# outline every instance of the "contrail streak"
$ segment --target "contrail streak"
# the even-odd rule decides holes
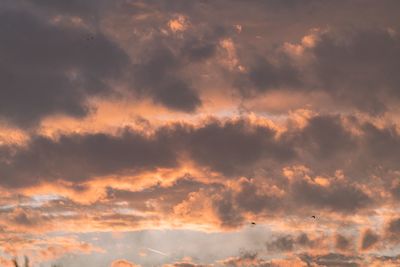
[[[150,251],[164,256],[168,256],[168,254],[162,252],[154,249],[148,248],[146,248]]]

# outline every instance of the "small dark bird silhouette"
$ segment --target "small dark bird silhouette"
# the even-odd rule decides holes
[[[317,217],[313,215],[314,216],[310,216],[314,219]]]
[[[252,225],[256,225],[256,223],[255,222],[251,222]]]

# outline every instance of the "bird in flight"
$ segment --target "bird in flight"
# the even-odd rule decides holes
[[[312,215],[311,217],[314,219],[316,219],[316,216]]]
[[[255,222],[251,222],[252,225],[256,225],[256,223]]]

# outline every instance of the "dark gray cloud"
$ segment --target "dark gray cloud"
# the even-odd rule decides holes
[[[45,224],[51,220],[51,216],[47,216],[43,214],[37,210],[30,208],[16,208],[9,211],[11,211],[7,219],[11,224],[15,224],[18,226],[30,228],[28,227],[38,227]]]
[[[213,203],[213,208],[215,212],[221,223],[222,227],[232,228],[240,226],[244,223],[244,219],[243,215],[240,211],[235,204],[232,194],[228,189],[218,194],[214,199]]]
[[[318,171],[311,175],[311,179],[300,176],[289,182],[282,174],[252,179],[241,179],[235,192],[221,185],[208,185],[186,178],[167,188],[156,186],[144,192],[132,192],[109,188],[109,198],[132,200],[132,203],[141,198],[155,198],[159,195],[165,199],[164,209],[169,209],[175,204],[183,200],[191,192],[204,188],[213,199],[213,207],[221,221],[226,225],[237,226],[243,223],[242,211],[262,216],[274,216],[281,210],[290,210],[296,213],[304,208],[313,208],[349,214],[367,209],[379,204],[379,199],[361,189],[360,182],[374,182],[366,177],[362,179],[351,175],[344,179],[333,178],[332,168],[321,168],[321,161],[328,165],[337,163],[337,156],[342,154],[355,164],[349,165],[367,175],[374,175],[374,172],[365,171],[363,166],[369,165],[371,170],[384,162],[376,151],[381,145],[388,146],[388,151],[393,150],[393,155],[386,160],[395,163],[396,152],[390,139],[398,140],[396,131],[391,136],[375,134],[374,144],[370,143],[370,132],[385,132],[385,129],[369,128],[363,125],[359,128],[362,134],[356,136],[346,131],[337,116],[311,118],[307,127],[289,132],[278,137],[273,129],[265,126],[255,125],[246,120],[229,120],[223,123],[214,119],[195,127],[183,124],[179,124],[159,128],[152,136],[144,136],[142,133],[127,129],[114,136],[105,134],[84,134],[62,135],[56,139],[39,136],[34,137],[24,146],[1,145],[0,150],[1,177],[3,186],[18,187],[37,184],[45,181],[64,180],[73,182],[73,190],[85,190],[80,183],[99,176],[116,174],[120,175],[154,169],[160,167],[177,167],[181,156],[186,157],[197,164],[222,173],[230,180],[247,174],[253,175],[260,169],[276,168],[281,172],[282,168],[294,164],[303,164]],[[270,186],[275,186],[285,193],[278,196],[261,190],[267,181]],[[329,185],[321,185],[311,180],[320,173],[329,179]],[[384,190],[392,190],[391,182],[386,184]],[[136,208],[146,208],[137,203]],[[322,155],[326,155],[326,159],[321,159]],[[331,139],[335,146],[329,144]]]
[[[81,186],[82,182],[104,175],[120,175],[137,173],[162,167],[178,167],[180,156],[186,157],[195,163],[223,173],[229,179],[237,178],[246,173],[256,173],[247,170],[262,168],[278,168],[280,173],[282,168],[294,164],[312,163],[309,167],[316,170],[322,154],[344,154],[349,157],[353,155],[346,151],[356,150],[355,159],[359,158],[363,164],[355,166],[377,165],[375,147],[370,152],[368,146],[394,146],[387,136],[377,134],[373,145],[369,144],[369,135],[378,129],[371,130],[361,123],[360,129],[362,133],[356,136],[344,130],[343,120],[336,116],[321,117],[310,118],[309,123],[305,128],[293,130],[278,137],[275,131],[267,126],[255,125],[246,120],[230,120],[223,122],[212,119],[196,126],[177,124],[159,128],[151,136],[145,136],[140,132],[129,129],[122,130],[116,135],[108,135],[103,133],[62,135],[55,139],[35,135],[25,146],[2,145],[0,151],[0,175],[3,187],[23,187],[48,181],[65,180],[73,183],[72,189],[83,192],[87,189]],[[225,186],[222,179],[219,184],[206,184],[188,176],[182,177],[173,184],[167,187],[156,185],[143,191],[118,190],[110,187],[107,192],[107,200],[111,203],[115,201],[127,201],[134,209],[147,210],[143,199],[163,199],[159,207],[165,211],[170,211],[173,207],[187,198],[189,193],[204,190],[211,200],[213,210],[224,227],[237,227],[245,223],[243,214],[247,213],[264,218],[281,216],[283,211],[298,214],[309,208],[351,214],[372,208],[380,202],[373,194],[364,192],[360,183],[368,184],[368,179],[360,180],[351,176],[343,179],[327,176],[329,183],[325,185],[315,182],[313,177],[317,176],[318,172],[307,177],[298,175],[290,181],[282,175],[269,177],[257,176],[253,179],[242,178],[234,189]],[[324,160],[327,164],[336,160],[337,156],[327,155]],[[265,190],[273,187],[282,191],[279,195]],[[303,149],[308,151],[307,157],[300,156]],[[384,190],[392,190],[390,182]],[[396,132],[392,132],[393,139],[397,140]],[[303,237],[303,243],[312,242]],[[335,145],[327,144],[330,138]],[[353,144],[365,144],[361,148]],[[327,170],[320,169],[322,174]],[[385,132],[385,128],[378,130]]]
[[[350,117],[335,115],[318,115],[309,119],[308,123],[304,129],[287,132],[287,139],[291,140],[294,146],[298,156],[299,164],[304,164],[307,166],[311,166],[314,172],[321,175],[325,175],[329,173],[333,174],[337,169],[356,169],[353,160],[357,161],[360,156],[361,141],[361,137],[355,137],[349,130],[347,125],[345,125],[345,119],[353,119]],[[368,158],[364,160],[369,160],[369,156]],[[355,125],[356,123],[351,123]]]
[[[65,2],[61,1],[41,0],[23,0],[19,2],[24,2],[31,5],[31,7],[36,8],[41,11],[46,11],[53,15],[58,15],[60,14],[70,16],[76,16],[82,18],[86,20],[96,20],[96,22],[99,22],[99,16],[104,14],[107,8],[111,8],[116,6],[118,1],[114,3],[106,0],[91,0],[85,1],[73,0]]]
[[[292,236],[288,235],[284,236],[279,237],[273,241],[267,243],[267,249],[273,251],[287,252],[293,250],[295,245],[295,241]]]
[[[194,66],[200,65],[215,73],[217,67],[209,68],[204,65],[206,61],[212,59],[214,64],[219,42],[222,38],[229,37],[235,42],[240,60],[249,71],[245,74],[234,71],[228,79],[234,81],[244,95],[253,95],[253,89],[260,94],[268,90],[323,91],[342,103],[376,115],[386,109],[388,98],[398,99],[399,80],[395,72],[399,67],[399,37],[382,26],[390,27],[391,19],[381,21],[368,8],[372,2],[360,9],[364,17],[375,22],[375,27],[361,27],[357,21],[361,21],[359,17],[350,18],[348,31],[343,30],[343,25],[335,19],[339,5],[354,10],[356,3],[341,3],[334,5],[327,2],[308,1],[300,5],[296,1],[280,2],[274,1],[258,2],[248,5],[240,1],[231,2],[228,9],[221,8],[226,1],[190,3],[175,1],[167,4],[156,1],[144,3],[136,1],[127,2],[93,1],[70,1],[66,3],[44,0],[3,2],[0,35],[2,44],[1,53],[5,55],[0,66],[1,99],[8,99],[1,102],[0,116],[20,125],[34,124],[47,115],[61,113],[78,117],[86,115],[89,111],[86,101],[89,96],[113,92],[108,85],[109,80],[121,78],[122,72],[130,73],[131,78],[125,81],[133,91],[169,108],[185,112],[193,112],[203,104],[201,83],[202,79]],[[292,42],[299,38],[291,29],[292,14],[304,15],[303,12],[311,12],[318,15],[314,25],[305,18],[300,32],[304,35],[311,28],[321,24],[325,27],[331,19],[333,31],[321,34],[316,46],[307,49],[306,53],[315,59],[300,68],[278,48],[286,41]],[[135,63],[129,67],[130,59],[114,40],[102,33],[101,24],[102,19],[110,20],[114,30],[119,34],[117,15],[125,16],[142,14],[144,18],[126,38],[134,41],[130,55]],[[192,26],[178,36],[162,33],[169,19],[178,13],[188,16]],[[90,22],[90,27],[54,22],[54,17],[59,16],[76,16]],[[396,2],[384,1],[376,7],[376,12],[392,14]],[[281,21],[283,34],[290,40],[283,40],[270,29],[263,26]],[[287,19],[286,23],[275,17],[268,19],[263,12],[270,14],[279,13]],[[243,24],[243,33],[237,34],[233,29],[234,24]],[[266,33],[272,37],[267,40],[255,37]],[[147,16],[151,10],[160,12],[159,16]],[[253,11],[241,15],[234,19],[243,9]],[[143,29],[141,35],[137,34],[137,28]],[[150,32],[149,39],[142,36]],[[312,81],[303,78],[313,76]],[[204,23],[206,15],[208,23]]]
[[[255,215],[261,218],[277,218],[289,213],[294,215],[303,217],[305,210],[315,209],[323,211],[331,211],[348,215],[357,212],[361,212],[377,205],[377,201],[353,184],[343,181],[336,181],[332,180],[329,185],[322,185],[315,183],[304,177],[296,177],[292,183],[286,185],[280,184],[277,178],[270,181],[264,181],[264,184],[257,183],[243,178],[235,190],[218,188],[218,190],[213,190],[205,191],[212,197],[214,210],[220,220],[222,225],[230,227],[237,227],[245,223],[243,216],[244,213]],[[279,240],[287,244],[292,243],[297,246],[302,247],[312,247],[316,241],[308,238],[308,236],[301,236]],[[276,195],[265,192],[269,190],[265,183],[271,186],[276,186],[284,191],[284,195]],[[344,239],[339,237],[338,248],[344,248]],[[272,243],[270,247],[274,247]]]
[[[139,15],[148,12],[146,8],[120,2],[119,4],[108,1],[72,1],[64,3],[56,1],[39,0],[35,1],[6,1],[1,5],[0,52],[4,55],[0,69],[1,100],[0,117],[20,126],[34,125],[46,116],[60,113],[77,117],[83,117],[90,111],[86,101],[93,96],[105,96],[115,91],[108,85],[112,81],[124,82],[132,90],[140,96],[151,97],[155,101],[169,108],[186,112],[194,112],[201,104],[201,97],[193,85],[190,76],[184,73],[189,66],[198,64],[215,55],[219,40],[225,33],[224,28],[218,26],[187,32],[182,39],[160,33],[160,23],[166,24],[170,16],[166,14],[156,27],[147,21],[142,24],[147,32],[153,27],[154,34],[150,40],[144,41],[143,36],[132,33],[133,38],[143,40],[133,44],[134,52],[124,51],[116,39],[104,34],[101,25],[102,20],[112,17],[119,13],[125,17],[129,13]],[[74,16],[82,19],[82,23],[73,21]],[[132,56],[135,63],[131,64]]]
[[[239,208],[245,211],[251,212],[255,214],[261,213],[267,211],[273,211],[281,207],[281,201],[283,200],[278,197],[270,195],[261,191],[263,190],[258,190],[256,184],[252,181],[241,179],[239,191],[235,196],[235,200]]]
[[[306,205],[338,212],[350,213],[360,209],[368,207],[374,201],[367,194],[353,185],[342,182],[334,182],[328,186],[323,186],[309,182],[304,180],[293,183],[291,190],[291,198],[292,196],[297,206],[301,203]]]
[[[211,121],[198,128],[182,124],[178,124],[158,129],[154,135],[147,137],[141,133],[128,129],[123,130],[115,136],[100,133],[86,134],[61,135],[56,139],[40,136],[35,136],[24,146],[1,146],[0,157],[2,166],[1,176],[5,185],[16,185],[31,184],[50,179],[64,179],[79,182],[95,176],[120,173],[126,171],[153,169],[157,167],[168,167],[176,166],[178,154],[184,153],[197,162],[210,168],[237,176],[241,173],[241,168],[249,169],[253,162],[266,157],[273,161],[284,161],[292,156],[292,150],[274,139],[275,131],[269,128],[258,126],[254,126],[244,121],[229,121],[225,123]]]
[[[88,95],[104,95],[111,92],[108,81],[119,78],[129,61],[126,54],[113,42],[100,32],[92,32],[83,27],[58,24],[45,17],[40,17],[23,9],[9,8],[2,8],[0,12],[0,51],[2,58],[0,65],[1,72],[0,77],[0,107],[0,114],[2,118],[21,125],[32,125],[45,116],[60,113],[78,117],[86,115],[89,111],[86,102]]]
[[[333,28],[354,27],[388,27],[388,25],[398,25],[397,14],[395,10],[399,8],[399,3],[395,0],[387,0],[383,1],[367,0],[361,3],[357,1],[337,1],[336,2],[311,0],[302,1],[292,0],[239,1],[220,0],[218,1],[197,1],[193,2],[183,1],[172,1],[167,4],[162,1],[152,1],[152,7],[169,12],[186,14],[197,23],[206,21],[210,24],[217,23],[227,25],[239,24],[243,26],[243,30],[238,38],[243,43],[250,43],[253,47],[261,50],[267,46],[275,45],[284,41],[293,41],[299,38],[311,28],[323,28],[328,26]],[[262,38],[255,39],[256,35]]]
[[[291,65],[289,60],[280,60],[283,62],[273,63],[269,60],[261,55],[257,55],[249,64],[249,70],[244,74],[238,73],[237,77],[234,83],[240,90],[243,95],[246,96],[252,95],[253,90],[257,92],[265,92],[269,90],[278,89],[296,88],[297,89],[302,87],[303,83],[300,77],[301,73],[296,67]]]
[[[291,140],[287,142],[293,144],[297,156],[296,159],[299,164],[303,164],[310,167],[316,175],[328,176],[333,176],[337,170],[343,170],[347,177],[356,182],[367,181],[372,175],[376,175],[380,177],[386,176],[390,177],[390,172],[398,169],[397,163],[400,156],[398,153],[400,146],[400,138],[396,125],[388,124],[383,127],[379,127],[368,122],[361,122],[352,116],[324,115],[319,115],[309,119],[305,128],[285,133],[282,139]],[[394,197],[396,197],[396,185],[389,180],[385,182],[385,190],[390,190]]]
[[[380,114],[388,109],[389,101],[399,101],[399,92],[400,80],[394,71],[399,68],[400,56],[400,39],[398,33],[385,27],[373,27],[369,28],[347,27],[338,29],[333,26],[333,30],[319,34],[315,46],[304,49],[305,62],[300,65],[282,54],[281,50],[275,47],[265,51],[258,49],[263,52],[253,59],[250,55],[255,48],[244,46],[246,50],[239,53],[241,60],[248,70],[244,74],[236,73],[232,83],[245,95],[253,97],[268,90],[286,90],[305,93],[312,92],[322,92],[328,94],[336,104],[350,108],[354,108],[367,113],[375,115]],[[257,94],[252,94],[255,88]]]
[[[12,219],[16,224],[20,225],[24,225],[28,226],[34,224],[34,223],[31,218],[29,218],[26,212],[22,210],[20,210]]]
[[[322,35],[316,46],[312,48],[312,53],[315,58],[315,64],[312,68],[321,84],[321,88],[326,88],[331,95],[360,109],[370,113],[379,113],[385,110],[385,97],[394,97],[398,98],[399,94],[400,79],[394,71],[400,67],[400,40],[398,36],[391,34],[385,29],[371,29],[369,30],[355,30],[350,34],[340,36],[330,33]]]
[[[393,197],[397,200],[399,200],[400,198],[400,184],[396,183],[398,184],[396,184],[393,186],[392,187],[390,191],[391,191]]]
[[[307,126],[301,131],[298,138],[301,140],[297,141],[302,145],[304,150],[313,155],[321,161],[336,159],[340,154],[347,153],[355,149],[357,144],[352,135],[343,124],[340,116],[330,115],[324,115],[322,116],[316,116],[310,119]]]
[[[134,79],[136,85],[142,93],[148,93],[157,101],[170,108],[185,111],[193,111],[202,103],[197,93],[191,87],[188,83],[180,78],[177,73],[182,66],[180,60],[179,56],[175,55],[171,49],[165,46],[163,47],[157,47],[151,50],[145,60],[134,67]]]
[[[400,135],[395,125],[390,125],[384,128],[379,128],[375,126],[370,123],[365,123],[362,127],[364,134],[364,149],[365,149],[370,161],[372,161],[376,164],[382,164],[386,167],[396,169],[396,163],[400,157]]]
[[[298,235],[296,239],[297,244],[303,247],[313,247],[319,242],[313,239],[310,239],[308,235],[305,233],[301,233],[303,234]]]
[[[270,267],[275,266],[264,260],[259,257],[259,256],[256,252],[251,252],[247,251],[243,252],[239,255],[239,256],[226,259],[220,262],[224,266],[234,267],[245,266],[266,267]]]
[[[43,181],[61,179],[72,181],[80,182],[99,175],[115,174],[132,171],[137,171],[159,167],[171,167],[176,165],[176,155],[173,148],[170,143],[166,143],[161,136],[150,139],[132,131],[126,130],[119,136],[112,136],[104,134],[97,134],[60,136],[58,140],[53,140],[42,136],[35,137],[28,143],[26,147],[18,147],[15,151],[8,155],[8,159],[1,162],[1,176],[3,185],[12,186],[25,186],[39,183]]]
[[[344,251],[348,251],[351,247],[351,239],[341,234],[336,234],[335,239],[335,247],[340,250]]]
[[[299,251],[302,249],[312,248],[318,243],[322,241],[318,239],[311,239],[306,233],[302,233],[297,235],[286,235],[278,236],[273,240],[266,243],[266,246],[269,251],[274,252],[284,252]]]
[[[387,233],[389,236],[389,237],[393,238],[398,241],[400,236],[400,218],[394,218],[396,219],[392,219],[388,224],[387,229]]]
[[[342,254],[330,253],[329,254],[321,255],[313,255],[313,256],[306,254],[299,255],[299,256],[302,260],[308,264],[317,264],[317,266],[322,266],[333,267],[337,266],[350,267],[355,267],[362,266],[361,263],[361,258],[360,258],[356,256],[350,256]]]
[[[188,148],[194,160],[203,165],[211,167],[216,170],[224,173],[228,175],[238,175],[250,172],[252,167],[261,159],[267,159],[281,161],[290,161],[295,155],[293,149],[283,140],[275,139],[276,131],[270,128],[261,126],[252,126],[245,119],[237,122],[233,121],[229,121],[223,124],[217,121],[213,121],[198,129],[193,133],[190,140],[191,144]]]
[[[78,183],[98,176],[153,169],[159,167],[176,167],[180,156],[188,157],[197,164],[222,173],[228,178],[234,178],[243,175],[254,175],[261,169],[277,168],[280,172],[283,167],[295,164],[305,164],[311,168],[317,170],[316,175],[334,171],[328,165],[335,165],[338,156],[342,154],[364,164],[356,164],[351,168],[358,168],[367,164],[375,166],[380,162],[375,160],[375,148],[368,152],[368,146],[377,146],[380,140],[386,147],[387,137],[379,135],[373,145],[368,144],[369,140],[368,135],[354,136],[345,130],[338,117],[313,117],[305,128],[286,133],[278,137],[275,131],[267,126],[255,125],[244,119],[221,122],[214,119],[195,127],[183,124],[178,124],[159,128],[152,136],[144,136],[142,133],[127,129],[114,136],[100,133],[94,134],[84,134],[62,135],[56,140],[41,136],[35,136],[24,146],[1,145],[0,152],[2,184],[12,186],[29,185],[48,180],[63,179]],[[289,184],[284,177],[276,175],[265,180],[290,193],[293,200],[299,204],[338,211],[349,212],[364,208],[373,203],[372,199],[357,186],[358,179],[351,176],[345,180],[332,179],[329,186],[323,186],[302,178],[295,180]],[[256,214],[275,210],[283,205],[280,198],[258,190],[257,180],[241,179],[239,192],[230,198],[240,210],[250,210]],[[361,149],[354,144],[365,142],[365,146]],[[396,154],[389,158],[395,162]],[[323,168],[322,161],[328,166]],[[335,145],[330,145],[329,140]]]
[[[149,95],[154,101],[172,109],[187,112],[194,112],[202,103],[198,89],[194,88],[189,74],[187,73],[190,68],[197,64],[201,64],[206,60],[211,58],[215,55],[219,41],[225,34],[226,29],[217,27],[210,29],[203,29],[189,30],[183,34],[183,38],[178,38],[157,32],[150,40],[142,44],[142,54],[134,65],[132,73],[133,84],[140,95]],[[198,75],[194,75],[195,81],[202,80]]]
[[[370,249],[371,248],[378,242],[380,238],[378,234],[374,233],[370,228],[363,233],[361,244],[361,248],[364,250]]]

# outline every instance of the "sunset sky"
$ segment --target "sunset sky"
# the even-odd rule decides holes
[[[0,267],[10,267],[15,256],[22,262],[25,254],[33,267],[48,267],[54,264],[64,267],[201,267],[400,266],[400,0],[49,0],[0,0]]]

